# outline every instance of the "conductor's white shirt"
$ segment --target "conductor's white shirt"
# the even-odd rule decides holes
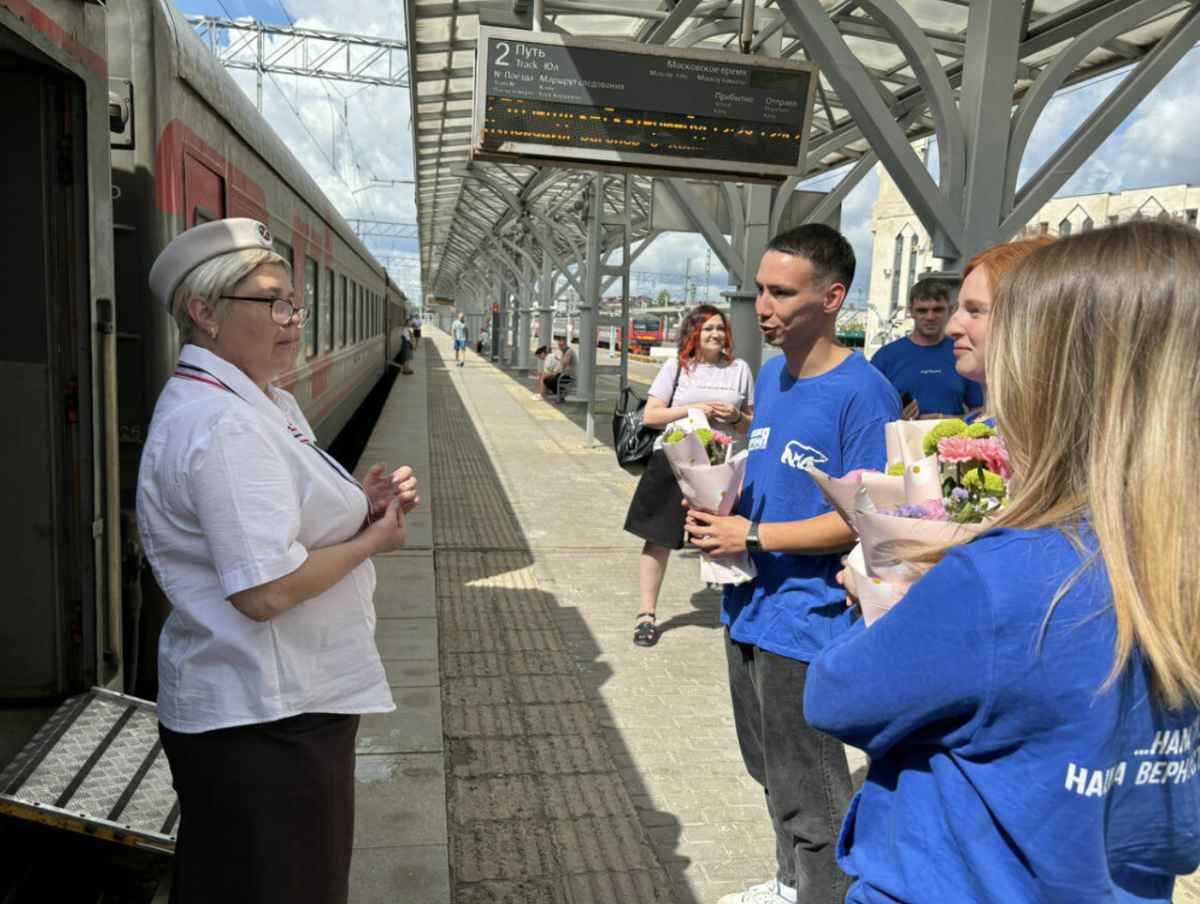
[[[165,727],[185,734],[276,720],[300,714],[389,712],[395,708],[374,639],[374,567],[368,559],[325,592],[268,621],[259,623],[239,613],[227,597],[294,572],[312,550],[348,541],[362,528],[370,504],[359,483],[312,442],[312,431],[291,394],[270,386],[266,395],[240,369],[198,346],[184,345],[176,371],[158,399],[140,465],[137,494],[137,525],[152,571],[173,607],[160,638],[158,716]]]

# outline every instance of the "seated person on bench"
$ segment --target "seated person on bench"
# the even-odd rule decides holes
[[[538,390],[531,397],[535,402],[543,399],[545,392],[559,393],[560,378],[564,376],[574,377],[576,360],[576,351],[569,346],[566,338],[558,337],[558,346],[561,353],[561,358],[556,372],[543,372],[538,375]]]

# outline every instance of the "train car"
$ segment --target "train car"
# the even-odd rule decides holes
[[[155,640],[164,609],[146,569],[140,568],[133,512],[137,466],[154,404],[175,363],[179,344],[171,317],[149,294],[147,272],[160,250],[184,229],[211,219],[248,215],[268,223],[279,251],[293,264],[296,297],[312,310],[298,359],[280,383],[295,394],[322,443],[332,440],[396,355],[409,302],[168,0],[0,0],[0,76],[16,120],[0,156],[7,191],[3,235],[9,274],[15,275],[8,327],[0,340],[0,362],[12,399],[5,412],[21,439],[6,444],[3,461],[13,483],[0,552],[10,590],[5,596],[0,644],[0,698],[54,698],[95,685],[152,696]]]
[[[631,317],[630,328],[630,342],[631,348],[651,348],[663,345],[665,335],[663,318],[657,315],[645,314],[637,314]]]

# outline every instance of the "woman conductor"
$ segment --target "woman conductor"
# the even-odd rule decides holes
[[[225,219],[194,227],[171,241],[149,274],[152,292],[173,313],[183,344],[176,369],[157,402],[140,466],[137,494],[138,527],[153,573],[173,606],[159,642],[159,732],[181,808],[172,900],[181,903],[346,902],[354,815],[354,743],[359,714],[395,709],[375,642],[371,556],[401,548],[406,540],[405,512],[417,504],[416,481],[407,467],[386,476],[383,464],[373,467],[362,485],[313,443],[311,430],[293,397],[270,383],[293,362],[309,311],[294,306],[293,278],[287,262],[274,252],[267,226],[249,219]]]

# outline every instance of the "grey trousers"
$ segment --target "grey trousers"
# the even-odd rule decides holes
[[[797,889],[799,904],[842,904],[852,880],[836,865],[835,854],[838,835],[853,793],[845,752],[839,741],[809,726],[804,717],[803,700],[808,664],[732,640],[727,627],[725,631],[727,661],[736,730],[743,759],[749,774],[764,788],[766,803],[776,835],[777,879],[783,884]]]

